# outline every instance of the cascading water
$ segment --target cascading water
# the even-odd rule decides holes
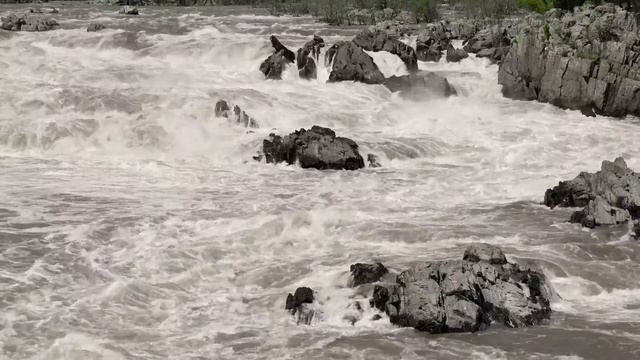
[[[420,68],[445,73],[459,95],[446,99],[407,100],[381,86],[347,83],[327,84],[328,70],[320,65],[318,81],[300,80],[292,64],[281,81],[265,81],[257,67],[271,51],[268,38],[273,33],[295,50],[317,33],[329,44],[352,37],[359,29],[330,27],[311,18],[273,17],[248,8],[144,8],[140,17],[117,16],[117,9],[65,4],[57,17],[62,29],[44,33],[0,33],[0,339],[0,358],[15,359],[390,359],[597,359],[640,358],[640,247],[625,227],[586,230],[565,222],[572,210],[550,210],[540,205],[545,189],[584,170],[598,170],[601,160],[624,156],[631,168],[640,169],[640,148],[633,139],[640,123],[637,119],[590,118],[545,104],[504,99],[497,84],[497,66],[473,57],[456,64],[420,63]],[[495,328],[476,334],[434,336],[392,326],[387,319],[372,322],[373,309],[354,325],[349,319],[351,301],[367,296],[346,286],[350,263],[380,261],[397,271],[419,261],[458,258],[467,245],[478,241],[500,245],[512,260],[538,262],[556,290],[552,320],[544,326],[520,330]],[[361,153],[377,153],[384,167],[353,172],[317,171],[255,162],[251,159],[269,132],[285,133],[315,124],[329,127],[361,144]],[[324,312],[311,326],[298,326],[284,310],[284,298],[299,285],[317,289]],[[225,98],[240,106],[259,122],[260,128],[251,131],[213,116],[216,100]],[[372,55],[386,76],[407,72],[398,57],[379,53]],[[96,20],[108,26],[103,32],[87,33],[85,27]],[[3,5],[3,14],[17,7]]]

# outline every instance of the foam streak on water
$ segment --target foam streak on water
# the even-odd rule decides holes
[[[543,104],[502,99],[497,81],[497,67],[473,56],[457,64],[420,64],[421,68],[446,74],[460,94],[449,99],[405,100],[382,87],[351,83],[325,84],[328,74],[322,65],[318,81],[301,81],[291,67],[281,81],[265,81],[257,68],[270,51],[268,38],[273,32],[294,51],[317,32],[330,44],[353,35],[357,29],[330,28],[309,18],[271,17],[253,9],[145,9],[138,19],[114,15],[116,9],[64,6],[59,17],[63,29],[45,33],[0,33],[0,334],[0,358],[67,359],[561,359],[640,358],[640,248],[626,227],[589,231],[564,223],[572,210],[549,210],[539,205],[545,189],[582,171],[597,171],[602,160],[624,155],[632,168],[640,169],[640,147],[628,137],[638,131],[638,119],[591,118]],[[350,325],[351,303],[366,296],[346,287],[349,264],[359,261],[381,261],[397,272],[417,261],[458,258],[469,243],[482,241],[502,246],[511,260],[538,262],[558,291],[551,323],[527,330],[492,329],[477,335],[430,336],[368,320],[375,312],[369,309],[363,321]],[[362,153],[377,153],[384,167],[353,172],[321,172],[250,162],[265,135],[274,130],[285,132],[316,124],[331,127],[361,144]],[[283,310],[286,293],[303,284],[319,291],[323,313],[311,327],[297,326]],[[261,124],[254,133],[213,116],[214,103],[222,97],[238,104]],[[373,54],[385,75],[404,74],[401,62],[391,55]],[[96,33],[84,32],[89,21],[102,21],[109,29]],[[16,6],[2,6],[2,13]]]

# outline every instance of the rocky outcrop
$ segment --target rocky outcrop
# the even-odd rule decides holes
[[[433,333],[466,332],[482,330],[495,323],[514,328],[531,326],[539,324],[550,317],[551,311],[549,302],[550,294],[545,277],[542,273],[529,269],[520,268],[517,264],[508,263],[501,250],[487,244],[473,245],[466,250],[464,260],[432,262],[421,263],[397,276],[395,285],[375,286],[371,301],[371,305],[386,313],[393,324]]]
[[[377,168],[382,167],[381,163],[379,161],[378,157],[374,154],[368,154],[367,157],[367,161],[369,165],[369,167],[373,168]]]
[[[264,60],[260,67],[260,71],[264,74],[267,79],[278,80],[282,78],[282,74],[287,64],[295,62],[296,57],[294,53],[283,45],[277,38],[277,37],[273,35],[269,38],[274,49],[274,53]]]
[[[294,294],[289,293],[286,300],[285,309],[289,311],[293,316],[297,316],[297,324],[304,324],[309,325],[314,317],[315,312],[312,306],[314,299],[314,295],[313,290],[307,287],[298,287]]]
[[[346,81],[357,81],[369,84],[379,84],[383,83],[385,79],[383,74],[370,56],[364,52],[362,48],[350,41],[342,41],[335,44],[326,51],[325,58],[325,63],[332,68],[329,78],[329,82]]]
[[[394,36],[390,36],[388,33],[381,31],[363,31],[354,38],[353,42],[365,50],[374,52],[385,51],[398,56],[403,62],[406,65],[409,72],[414,72],[418,70],[417,57],[415,50],[411,46],[407,45]]]
[[[125,6],[120,9],[119,14],[126,15],[139,15],[139,11],[137,7],[133,6]]]
[[[450,31],[447,28],[444,22],[427,24],[425,30],[418,34],[416,42],[416,49],[418,60],[422,61],[437,62],[441,59],[443,51],[448,48],[452,39]]]
[[[612,116],[623,116],[627,114],[640,115],[640,41],[638,16],[613,5],[601,5],[594,8],[589,6],[578,8],[572,13],[563,14],[558,11],[551,11],[543,16],[537,15],[527,17],[518,33],[517,38],[500,66],[499,83],[503,85],[503,94],[509,98],[547,102],[561,107]]]
[[[559,207],[584,207],[584,209],[575,213],[570,220],[591,228],[600,225],[612,225],[626,222],[632,219],[640,219],[640,175],[627,167],[626,162],[621,158],[617,158],[614,162],[603,161],[600,172],[592,173],[583,172],[571,181],[561,181],[558,186],[546,191],[544,203],[551,208]]]
[[[384,85],[393,92],[399,92],[404,95],[409,95],[417,98],[418,99],[423,99],[426,97],[448,97],[456,94],[456,90],[452,87],[446,78],[431,72],[420,72],[414,74],[399,76],[391,76],[385,80]]]
[[[446,58],[447,62],[453,62],[453,63],[462,61],[464,59],[469,57],[468,53],[463,49],[458,49],[454,48],[452,44],[449,44],[446,51]]]
[[[319,60],[321,49],[326,45],[323,39],[317,35],[314,35],[314,38],[310,41],[304,44],[304,46],[297,51],[296,60],[300,78],[307,79],[317,79],[317,63]]]
[[[97,23],[91,23],[87,28],[87,32],[96,32],[105,29],[105,27],[103,24]]]
[[[302,129],[283,137],[272,134],[263,143],[263,153],[267,163],[278,163],[285,162],[291,165],[299,163],[302,168],[314,168],[320,170],[332,169],[337,170],[356,170],[364,167],[364,161],[358,150],[358,145],[351,139],[336,136],[333,130],[314,125],[310,130]]]
[[[346,13],[345,24],[348,25],[376,25],[385,22],[391,22],[401,24],[416,24],[418,21],[416,17],[413,13],[406,11],[396,11],[390,8],[386,8],[381,10],[363,9],[356,9],[350,10]]]
[[[474,53],[478,57],[488,58],[492,61],[498,63],[501,61],[509,50],[511,43],[511,39],[513,36],[513,28],[495,25],[482,30],[475,34],[472,38],[468,40],[464,47],[464,50],[469,53]]]
[[[0,29],[12,31],[16,31],[39,32],[52,30],[57,28],[59,25],[55,20],[46,15],[39,13],[33,13],[22,14],[14,13],[0,19]]]
[[[239,106],[235,105],[232,110],[230,103],[225,100],[219,100],[215,106],[215,116],[225,118],[229,120],[234,123],[239,124],[247,128],[258,128],[259,126],[256,120],[251,117],[243,110]]]
[[[350,269],[351,277],[351,286],[356,287],[365,284],[374,283],[379,281],[388,271],[382,263],[370,264],[358,263],[351,265]]]

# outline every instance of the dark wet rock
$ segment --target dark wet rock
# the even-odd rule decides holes
[[[359,263],[351,265],[350,269],[352,280],[351,285],[354,287],[360,286],[358,285],[373,283],[379,281],[388,271],[384,265],[380,263],[372,264]]]
[[[139,11],[137,7],[133,6],[125,6],[120,9],[119,14],[126,15],[139,15]]]
[[[87,32],[96,32],[105,29],[105,27],[103,24],[97,23],[91,23],[87,28]]]
[[[468,53],[463,49],[458,49],[454,48],[452,44],[449,44],[449,45],[446,51],[446,58],[447,62],[459,62],[463,60],[464,59],[469,57]]]
[[[39,32],[52,30],[57,28],[59,25],[55,20],[50,18],[49,16],[38,13],[31,13],[23,14],[13,13],[1,18],[0,21],[0,29],[12,31],[16,31]]]
[[[370,56],[364,52],[364,50],[353,42],[347,41],[342,41],[335,44],[326,51],[325,60],[327,66],[331,65],[331,72],[329,78],[329,82],[346,81],[357,81],[369,84],[382,84],[385,80],[384,76]]]
[[[298,287],[294,294],[289,293],[286,300],[285,309],[295,316],[297,313],[297,323],[309,325],[311,322],[315,313],[311,305],[314,301],[314,295],[313,290],[307,287]]]
[[[632,231],[632,236],[634,236],[636,240],[640,240],[640,221],[636,221],[633,226]]]
[[[267,79],[278,80],[282,78],[282,74],[287,64],[295,62],[295,54],[283,45],[281,43],[273,34],[270,39],[272,46],[275,52],[262,62],[260,66],[260,71],[264,74]]]
[[[506,97],[523,100],[536,100],[553,104],[560,107],[577,110],[590,109],[599,114],[610,116],[640,115],[640,35],[638,31],[640,20],[637,15],[612,5],[602,5],[595,7],[582,7],[565,14],[551,12],[544,15],[530,15],[521,24],[517,38],[500,66],[499,82]]]
[[[352,41],[365,50],[374,52],[385,51],[398,56],[403,62],[406,65],[409,72],[414,72],[418,70],[417,57],[415,50],[411,46],[407,45],[394,36],[390,36],[388,33],[381,31],[363,31],[354,38]]]
[[[396,278],[396,284],[387,286],[375,286],[371,305],[386,313],[393,324],[433,333],[462,332],[478,331],[486,328],[493,323],[498,323],[514,328],[537,325],[550,317],[551,311],[549,300],[550,293],[544,274],[528,269],[521,269],[517,264],[507,263],[492,263],[484,259],[495,260],[503,253],[500,249],[490,249],[491,245],[484,244],[471,246],[464,254],[481,254],[470,261],[466,260],[431,262],[421,263],[402,273]]]
[[[302,48],[298,49],[296,57],[297,69],[298,67],[300,78],[307,79],[317,79],[317,64],[321,50],[325,45],[325,41],[320,37],[314,34],[314,38],[305,44]]]
[[[418,60],[423,61],[437,62],[441,59],[443,50],[444,52],[450,44],[451,40],[451,34],[443,22],[428,24],[424,30],[418,34],[416,42],[416,51]]]
[[[477,57],[488,58],[492,61],[497,63],[501,62],[504,57],[509,50],[514,31],[513,28],[504,28],[506,27],[496,25],[482,30],[468,40],[464,47],[464,50],[469,53],[474,53]]]
[[[374,168],[378,168],[382,166],[377,156],[373,154],[368,154],[367,157],[367,161],[369,165],[369,167]]]
[[[494,265],[502,265],[507,264],[507,260],[505,255],[501,249],[497,247],[488,244],[480,243],[481,244],[476,244],[467,248],[462,259],[471,262],[487,262]]]
[[[230,103],[225,100],[219,100],[215,106],[215,117],[222,117],[228,119],[233,122],[241,125],[247,128],[258,128],[259,126],[256,120],[251,117],[243,110],[239,106],[235,105],[232,110]]]
[[[263,151],[267,163],[278,163],[285,162],[289,164],[299,163],[302,168],[314,168],[320,170],[330,169],[339,170],[356,170],[364,167],[364,161],[358,150],[358,145],[351,139],[336,136],[333,130],[317,126],[313,126],[310,130],[302,129],[283,137],[271,134],[269,139],[265,139],[263,143]]]
[[[562,207],[586,207],[583,211],[575,213],[572,217],[571,221],[590,227],[601,225],[611,225],[626,222],[631,218],[636,219],[640,218],[640,175],[629,168],[623,158],[617,158],[614,162],[608,161],[603,161],[600,171],[593,173],[581,172],[574,180],[562,181],[555,187],[546,191],[544,202],[549,208]]]
[[[420,99],[430,96],[445,97],[456,95],[456,91],[450,84],[446,78],[431,72],[420,72],[414,74],[399,76],[393,76],[386,79],[384,85],[393,92],[398,92]]]

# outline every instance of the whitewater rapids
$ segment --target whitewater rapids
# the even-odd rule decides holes
[[[318,81],[299,80],[292,65],[281,81],[265,81],[257,67],[271,52],[269,37],[273,33],[294,51],[317,33],[329,44],[352,37],[359,29],[330,27],[307,17],[273,17],[260,10],[244,8],[143,8],[141,17],[117,16],[117,8],[62,4],[56,17],[62,29],[44,33],[0,33],[0,359],[627,359],[640,358],[640,243],[630,238],[628,226],[587,230],[566,222],[572,209],[550,210],[540,205],[545,189],[585,171],[597,171],[602,160],[624,156],[630,167],[640,171],[639,119],[590,118],[546,104],[503,99],[497,80],[497,66],[473,57],[458,64],[420,63],[422,69],[443,72],[457,89],[459,97],[407,101],[382,87],[353,83],[326,84],[327,69],[320,65]],[[397,272],[418,261],[460,258],[465,246],[478,241],[500,245],[512,261],[539,263],[557,292],[552,320],[544,326],[516,330],[493,327],[481,333],[434,336],[392,326],[387,319],[350,324],[347,305],[362,296],[346,286],[350,263],[380,261]],[[269,132],[285,133],[315,124],[329,127],[359,143],[363,154],[376,153],[384,167],[353,172],[309,170],[254,162],[251,158]],[[300,285],[318,290],[325,315],[311,326],[298,326],[283,308],[286,295]],[[225,98],[239,105],[261,125],[253,132],[213,116],[216,100]],[[392,55],[372,54],[386,76],[405,73],[402,62]],[[89,22],[104,22],[108,30],[86,33]],[[2,15],[21,6],[0,5]]]

